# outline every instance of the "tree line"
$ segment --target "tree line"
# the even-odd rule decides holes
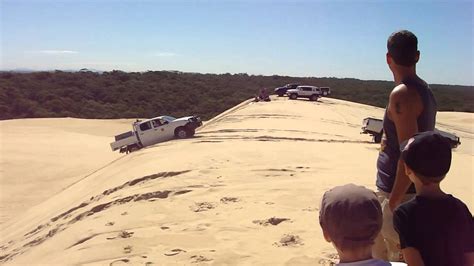
[[[144,118],[167,114],[176,117],[195,114],[207,120],[245,100],[253,97],[259,89],[265,87],[272,90],[287,83],[296,83],[310,85],[331,87],[331,97],[385,108],[389,94],[394,84],[388,81],[362,80],[350,78],[328,78],[249,75],[245,73],[235,74],[205,74],[170,71],[126,72],[116,70],[102,73],[84,70],[77,72],[67,72],[63,71],[22,73],[12,72],[0,72],[0,119],[55,117],[68,117],[101,119],[124,118]],[[431,84],[431,87],[438,102],[439,111],[474,112],[474,86],[444,85]]]

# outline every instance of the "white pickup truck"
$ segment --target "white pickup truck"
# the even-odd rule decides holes
[[[161,116],[144,120],[138,120],[132,124],[132,130],[115,136],[115,141],[110,144],[112,151],[118,150],[122,153],[124,152],[128,153],[138,149],[175,138],[186,138],[194,136],[196,128],[202,125],[202,122],[200,118],[196,116],[189,116],[176,119],[176,118],[169,116]]]
[[[362,126],[362,130],[361,134],[369,134],[373,137],[373,141],[376,143],[380,143],[382,138],[383,132],[383,121],[380,119],[370,117],[366,117],[368,118],[363,119]],[[440,133],[440,134],[448,139],[449,139],[452,148],[455,148],[461,144],[460,139],[459,137],[458,137],[454,134],[436,129],[434,130]]]

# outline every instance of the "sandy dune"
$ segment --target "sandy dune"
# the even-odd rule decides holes
[[[0,182],[1,186],[0,201],[0,224],[24,212],[30,207],[40,203],[79,179],[84,177],[121,156],[117,153],[112,153],[107,143],[111,140],[111,136],[130,125],[132,120],[93,120],[63,118],[59,119],[25,119],[0,121]]]
[[[378,145],[371,143],[371,137],[359,133],[361,121],[366,116],[382,117],[383,109],[344,101],[324,98],[318,102],[290,101],[285,98],[276,98],[270,103],[244,103],[228,111],[205,124],[192,139],[170,141],[126,155],[112,154],[108,145],[114,134],[130,128],[129,120],[34,119],[1,122],[1,200],[0,263],[75,264],[133,265],[210,263],[218,265],[229,264],[329,264],[337,259],[336,252],[322,237],[317,217],[321,195],[330,187],[351,182],[374,188],[375,164]],[[473,114],[457,113],[439,113],[439,128],[461,135],[462,144],[454,153],[452,169],[443,186],[446,191],[460,197],[473,212]],[[41,142],[34,141],[40,135]]]

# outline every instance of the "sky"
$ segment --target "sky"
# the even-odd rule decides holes
[[[249,0],[243,1],[209,1],[72,0],[0,0],[1,20],[0,70],[28,69],[35,70],[77,70],[84,68],[104,71],[117,70],[127,71],[172,70],[205,73],[245,73],[257,75],[279,75],[303,77],[322,77],[355,78],[367,80],[394,80],[385,60],[387,38],[393,31],[407,29],[417,34],[421,56],[417,68],[418,74],[430,84],[445,84],[474,85],[473,52],[474,42],[473,1],[429,1],[425,0],[397,1],[370,0],[298,1]]]

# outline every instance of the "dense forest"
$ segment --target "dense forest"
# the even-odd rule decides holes
[[[245,100],[253,97],[258,89],[265,87],[271,89],[290,83],[331,87],[332,97],[381,107],[385,106],[389,93],[394,84],[388,81],[369,81],[347,78],[326,78],[248,75],[244,73],[238,74],[204,74],[173,71],[124,72],[120,71],[102,72],[102,73],[83,70],[78,72],[66,72],[62,71],[21,73],[13,72],[0,72],[0,119],[51,117],[100,118],[143,118],[166,114],[178,117],[193,114],[199,115],[204,119],[208,119]],[[474,86],[443,85],[431,85],[438,102],[440,111],[474,112]]]

